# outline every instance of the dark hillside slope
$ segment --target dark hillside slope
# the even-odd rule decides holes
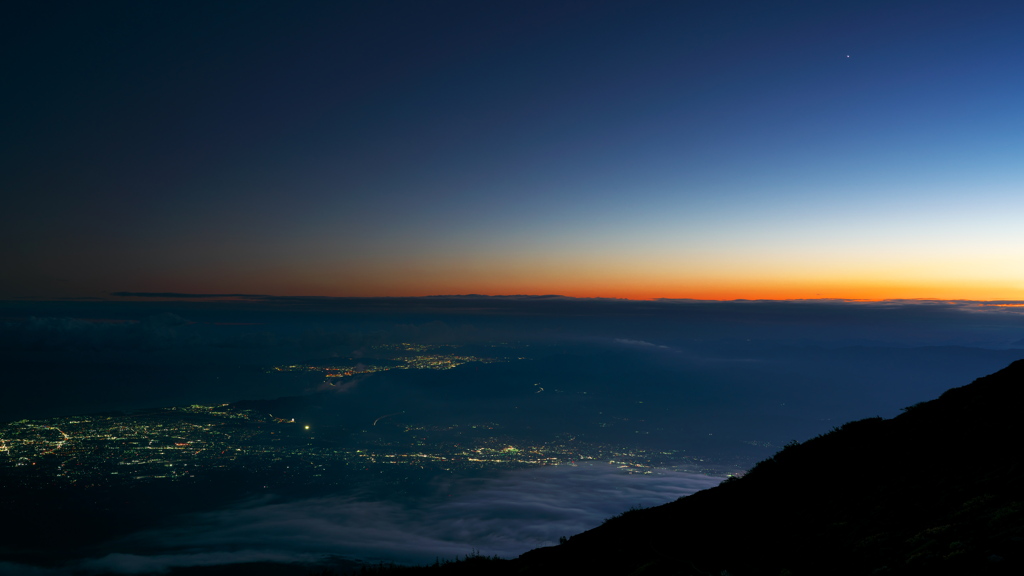
[[[491,566],[491,571],[521,574],[557,574],[562,573],[751,575],[810,574],[1024,574],[1024,361],[1018,361],[1001,371],[945,393],[938,399],[916,405],[896,418],[859,420],[798,445],[792,445],[757,466],[744,477],[656,508],[628,512],[559,546],[534,550],[507,564]]]

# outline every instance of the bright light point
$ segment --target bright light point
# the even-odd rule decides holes
[[[310,427],[309,425],[305,425],[304,428],[304,429],[308,430]]]

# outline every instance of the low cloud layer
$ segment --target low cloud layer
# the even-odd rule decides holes
[[[609,465],[567,466],[509,472],[492,479],[461,480],[437,487],[433,495],[411,503],[364,499],[350,495],[290,501],[258,500],[230,509],[184,517],[176,528],[140,533],[118,544],[114,553],[80,562],[76,567],[89,573],[108,572],[127,574],[152,573],[178,566],[198,566],[258,561],[309,562],[334,555],[374,562],[429,563],[438,558],[452,558],[476,551],[482,554],[514,557],[530,549],[557,543],[559,538],[582,532],[629,508],[658,505],[718,484],[720,478],[666,471],[649,475],[628,475]]]
[[[732,339],[745,342],[763,340],[779,343],[922,345],[1015,346],[1024,338],[1024,302],[920,301],[851,302],[838,300],[717,302],[684,300],[628,301],[550,297],[298,298],[229,295],[227,299],[210,295],[153,295],[180,297],[178,301],[106,302],[0,302],[0,347],[25,351],[170,350],[214,348],[224,350],[291,348],[345,349],[347,354],[359,346],[388,341],[459,343],[510,340],[539,340],[616,339],[620,344],[676,347],[687,342]]]

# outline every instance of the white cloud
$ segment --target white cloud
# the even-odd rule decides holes
[[[255,500],[230,509],[184,517],[176,528],[141,533],[120,543],[121,549],[154,551],[147,554],[124,551],[79,563],[86,571],[128,574],[153,573],[173,567],[262,561],[309,562],[335,555],[365,560],[428,563],[437,558],[453,558],[476,550],[485,555],[516,556],[535,547],[557,544],[559,537],[580,533],[631,507],[658,505],[718,484],[721,478],[667,471],[649,475],[628,475],[607,464],[574,467],[561,466],[510,472],[488,479],[465,479],[438,486],[431,496],[409,503],[362,499],[353,494],[293,501]]]

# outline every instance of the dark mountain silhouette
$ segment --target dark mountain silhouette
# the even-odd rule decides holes
[[[499,561],[476,557],[423,569],[454,573],[521,574],[751,575],[860,574],[1024,574],[1024,363],[1023,359],[994,374],[943,394],[940,398],[909,407],[900,416],[887,420],[875,418],[852,422],[801,444],[794,443],[755,467],[745,476],[659,507],[629,511],[556,546],[533,550],[512,561]]]

